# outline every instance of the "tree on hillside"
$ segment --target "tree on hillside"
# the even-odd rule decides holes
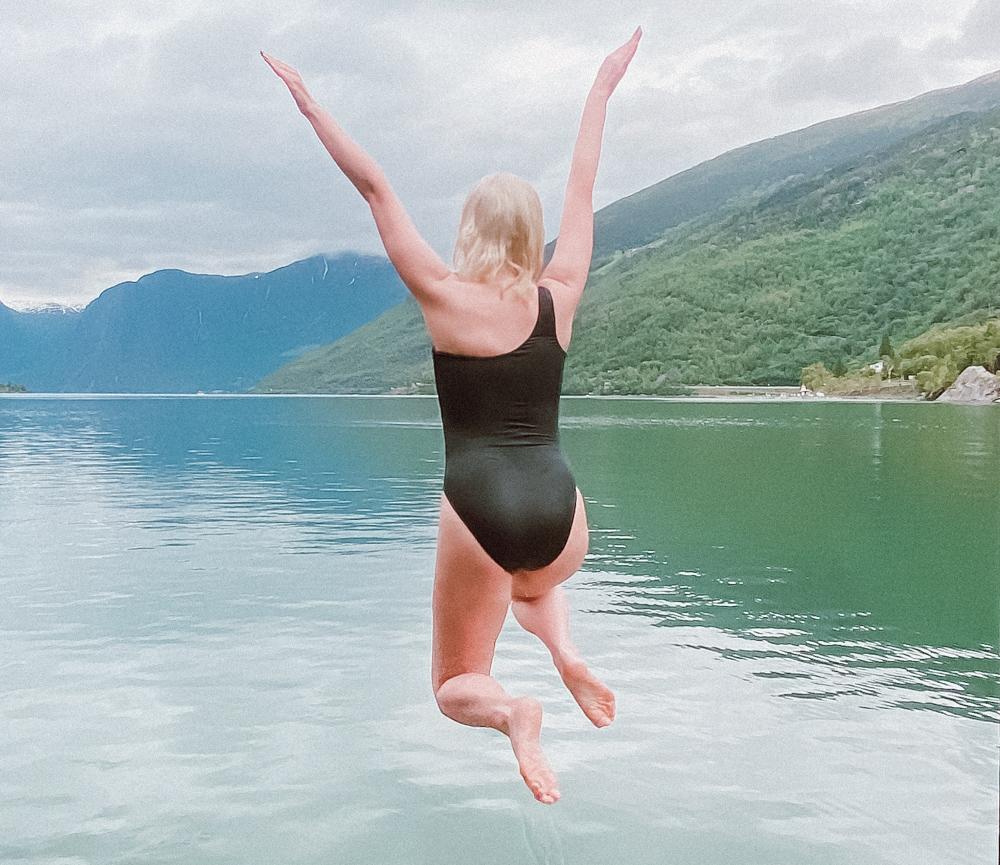
[[[879,355],[882,362],[882,377],[891,380],[897,361],[895,352],[892,346],[888,332],[883,334],[879,350]]]
[[[829,372],[821,361],[802,368],[800,379],[802,384],[807,388],[813,391],[820,390],[826,386],[830,375],[830,370]]]

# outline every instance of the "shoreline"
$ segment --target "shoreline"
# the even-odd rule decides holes
[[[774,403],[802,405],[846,402],[935,404],[937,400],[926,400],[921,397],[858,395],[801,396],[794,394],[725,393],[721,394],[659,395],[633,394],[563,394],[560,399],[629,400],[708,403],[719,402]],[[209,393],[127,393],[105,392],[22,392],[18,393],[0,393],[0,399],[106,399],[142,399],[157,398],[166,399],[189,398],[194,399],[217,398],[349,398],[436,399],[436,394],[413,394],[305,393],[253,393],[231,392]]]

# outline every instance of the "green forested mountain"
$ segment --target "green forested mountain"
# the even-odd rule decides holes
[[[876,359],[881,337],[888,332],[896,344],[924,332],[931,324],[1000,308],[1000,108],[981,112],[969,111],[931,122],[916,132],[824,170],[763,186],[662,232],[656,241],[614,257],[592,271],[576,320],[564,385],[565,393],[670,393],[680,384],[795,384],[803,367],[817,361],[848,365]],[[387,392],[392,388],[431,389],[430,347],[416,302],[408,300],[333,344],[313,351],[264,379],[256,390],[295,391]]]
[[[896,343],[924,331],[929,325],[1000,305],[1000,110],[951,118],[876,155],[805,180],[792,181],[753,204],[675,230],[660,247],[643,249],[596,274],[588,302],[578,313],[579,341],[567,378],[575,393],[599,390],[602,377],[615,392],[654,392],[657,381],[772,384],[797,383],[802,367],[817,360],[848,365],[876,358],[882,335],[888,332]]]
[[[433,392],[433,376],[431,364],[430,343],[419,307],[411,294],[404,301],[346,336],[330,344],[306,353],[298,360],[283,366],[260,381],[250,392],[307,393],[386,393],[398,389],[404,392]]]
[[[1000,105],[1000,72],[994,72],[961,85],[932,91],[904,101],[820,122],[793,132],[759,141],[733,150],[681,172],[604,207],[595,214],[594,266],[598,266],[617,251],[634,248],[659,238],[667,229],[715,210],[725,204],[796,175],[813,176],[835,166],[896,143],[940,119],[968,111],[984,111]]]

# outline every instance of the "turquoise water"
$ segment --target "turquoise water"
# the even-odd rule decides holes
[[[580,650],[619,696],[615,724],[596,731],[563,690],[542,646],[508,617],[493,670],[510,692],[537,694],[547,710],[542,740],[560,780],[561,802],[545,807],[531,799],[501,733],[459,726],[439,714],[430,690],[430,598],[443,445],[436,402],[424,398],[141,397],[125,398],[11,396],[0,399],[0,857],[6,863],[692,863],[983,865],[997,860],[1000,528],[1000,409],[926,404],[808,403],[563,399],[563,445],[588,505],[593,540],[585,567],[567,583]]]

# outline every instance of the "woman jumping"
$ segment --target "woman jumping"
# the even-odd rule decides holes
[[[496,728],[509,737],[522,777],[538,801],[553,804],[561,793],[540,745],[542,706],[532,697],[513,697],[490,675],[496,642],[510,607],[520,625],[543,641],[566,687],[594,726],[606,727],[615,717],[614,693],[591,673],[570,639],[568,604],[561,584],[580,568],[590,546],[584,500],[560,451],[558,421],[563,368],[575,313],[587,279],[593,248],[593,195],[608,101],[627,69],[642,35],[638,27],[630,39],[604,59],[587,98],[572,159],[557,244],[549,263],[543,266],[544,230],[540,198],[531,184],[507,172],[480,179],[463,205],[452,270],[445,265],[417,231],[378,164],[313,100],[295,69],[261,52],[263,58],[281,79],[335,161],[369,204],[389,260],[418,302],[427,327],[445,439],[445,466],[434,580],[432,685],[440,711],[461,724]]]

